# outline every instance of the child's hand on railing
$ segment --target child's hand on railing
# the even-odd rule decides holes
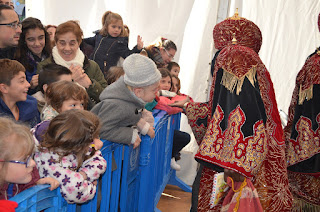
[[[140,144],[141,140],[139,136],[138,136],[136,140],[133,144],[133,149],[137,148]]]
[[[148,129],[147,135],[149,135],[151,139],[155,137],[155,134],[154,127],[150,126],[149,131]]]
[[[57,188],[60,184],[58,181],[53,178],[49,177],[45,177],[47,178],[42,178],[40,179],[36,182],[39,186],[39,184],[49,184],[52,186],[49,188],[51,191]]]
[[[95,146],[94,146],[96,150],[100,150],[103,146],[103,142],[99,139],[94,139],[93,142]]]

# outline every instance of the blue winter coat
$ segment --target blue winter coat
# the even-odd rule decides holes
[[[26,101],[22,101],[15,103],[18,107],[19,111],[19,121],[21,121],[27,123],[31,128],[40,122],[40,115],[37,106],[37,100],[33,97],[28,95]],[[0,99],[0,116],[6,116],[14,119],[14,115],[2,99],[1,97]]]

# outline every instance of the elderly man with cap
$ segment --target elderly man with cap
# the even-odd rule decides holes
[[[133,54],[124,59],[123,67],[125,74],[109,86],[101,93],[100,98],[101,102],[96,105],[91,111],[99,116],[102,123],[100,138],[119,143],[123,143],[128,145],[132,144],[134,148],[139,147],[141,140],[138,134],[137,126],[142,117],[142,112],[147,102],[153,101],[159,89],[159,82],[161,78],[161,75],[154,62],[150,59],[139,54]],[[140,130],[144,135],[150,130],[152,132],[153,128],[149,123],[144,122],[144,126],[141,126]]]

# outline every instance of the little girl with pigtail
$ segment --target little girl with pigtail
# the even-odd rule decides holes
[[[89,111],[72,109],[61,113],[53,119],[50,123],[43,140],[38,147],[34,158],[37,164],[41,178],[50,176],[55,179],[60,183],[61,195],[66,199],[68,203],[83,203],[93,198],[96,191],[97,179],[105,172],[107,164],[100,151],[95,149],[92,144],[97,140],[99,140],[100,122],[98,117]]]

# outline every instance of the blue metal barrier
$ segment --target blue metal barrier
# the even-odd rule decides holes
[[[170,164],[172,153],[172,143],[174,131],[180,127],[180,118],[181,114],[177,114],[170,116],[163,111],[155,117],[156,138],[152,139],[148,136],[142,136],[140,159],[140,183],[139,202],[138,211],[145,211],[149,212],[154,211],[159,211],[156,207],[157,204],[165,187],[169,183],[178,186],[187,192],[191,192],[191,188],[176,177],[175,172],[171,169]]]
[[[191,188],[177,178],[175,170],[171,169],[170,164],[172,152],[172,142],[174,130],[180,128],[180,114],[169,116],[163,111],[156,111],[155,122],[155,138],[151,140],[149,136],[141,136],[142,142],[138,148],[134,149],[130,146],[105,141],[101,151],[103,156],[107,162],[107,167],[106,172],[99,178],[95,197],[86,203],[80,205],[72,204],[68,204],[60,194],[60,188],[53,191],[48,190],[49,185],[38,185],[22,192],[11,199],[19,204],[17,211],[63,211],[68,211],[73,212],[77,211],[88,212],[94,212],[99,209],[102,212],[114,212],[118,211],[125,212],[146,212],[159,211],[156,206],[166,185],[169,184],[177,185],[185,191],[191,192]]]

